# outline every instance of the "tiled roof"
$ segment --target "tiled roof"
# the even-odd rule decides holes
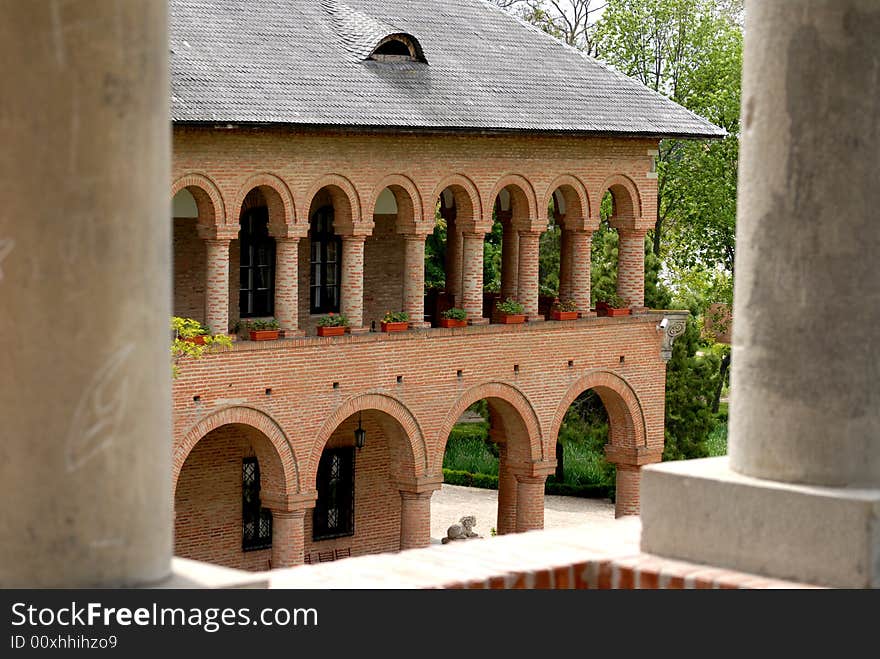
[[[723,136],[725,131],[626,76],[565,45],[483,0],[204,0],[169,0],[171,19],[172,119],[176,122],[215,123],[259,123],[378,128],[551,131],[660,136],[703,137]],[[396,32],[413,36],[421,46],[427,62],[379,62],[366,59],[381,39]]]

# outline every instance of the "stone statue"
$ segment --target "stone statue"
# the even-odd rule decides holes
[[[451,525],[447,531],[447,536],[441,540],[443,545],[455,540],[465,540],[473,538],[479,538],[480,536],[472,530],[476,523],[476,518],[473,516],[464,516],[459,521],[459,523]]]

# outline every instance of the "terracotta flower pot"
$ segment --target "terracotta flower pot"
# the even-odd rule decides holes
[[[622,316],[631,314],[631,308],[622,308],[622,309],[611,307],[606,303],[599,300],[596,304],[596,311],[598,316]]]
[[[381,321],[381,332],[400,332],[408,330],[409,325],[408,321],[394,322],[387,322]]]
[[[202,334],[198,336],[196,336],[183,339],[185,342],[189,342],[198,345],[205,345],[205,338]]]
[[[277,340],[279,337],[279,329],[272,329],[270,330],[249,330],[250,341],[258,341]]]
[[[347,328],[344,326],[318,326],[317,329],[318,336],[335,336],[344,335]]]
[[[498,316],[498,323],[503,324],[520,324],[525,322],[526,316],[525,314],[508,314],[499,312],[497,318]]]
[[[440,318],[439,323],[440,327],[446,328],[463,327],[467,326],[467,320],[460,320],[449,318]]]
[[[578,311],[565,311],[551,310],[551,318],[556,321],[573,320],[578,318]]]

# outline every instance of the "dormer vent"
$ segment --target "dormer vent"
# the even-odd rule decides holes
[[[421,46],[413,36],[401,33],[388,35],[379,42],[370,54],[369,59],[380,62],[426,62]]]

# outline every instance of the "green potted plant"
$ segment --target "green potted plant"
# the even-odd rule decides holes
[[[499,300],[496,304],[497,318],[499,323],[504,324],[517,324],[524,323],[526,317],[523,305],[510,297],[505,300]]]
[[[406,331],[409,326],[409,316],[407,312],[395,312],[387,311],[381,322],[381,332],[393,332]]]
[[[617,316],[630,315],[631,311],[625,300],[615,293],[610,294],[603,294],[597,298],[596,309],[598,316]]]
[[[463,327],[467,326],[467,314],[465,310],[453,307],[441,313],[441,317],[439,321],[440,327],[448,328],[457,327]]]
[[[576,302],[571,297],[560,301],[557,297],[554,301],[551,308],[551,318],[556,321],[569,320],[573,320],[578,318],[578,314]]]
[[[182,358],[187,357],[198,359],[208,351],[223,347],[230,348],[232,344],[231,338],[224,334],[213,335],[207,326],[203,326],[196,320],[189,318],[171,317],[172,341],[171,349],[172,361],[172,373],[175,378],[179,373],[178,364]]]
[[[335,336],[342,335],[346,332],[349,325],[349,321],[345,315],[341,314],[336,314],[332,312],[318,319],[317,324],[317,332],[318,336]]]
[[[250,340],[255,341],[277,340],[279,337],[279,323],[274,319],[247,321],[245,325],[248,331]]]

